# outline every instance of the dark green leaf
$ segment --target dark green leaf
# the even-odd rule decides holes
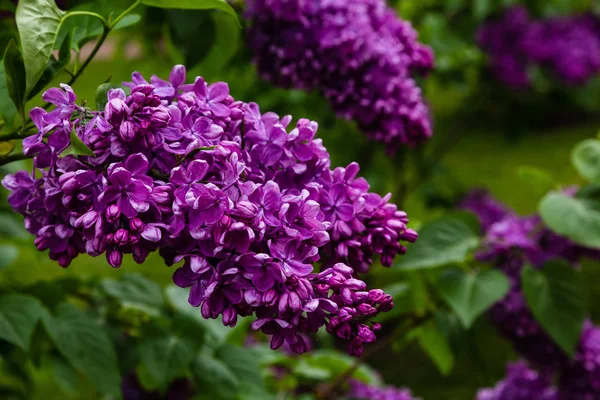
[[[93,152],[79,137],[76,133],[75,129],[73,128],[70,138],[71,146],[71,150],[73,154],[77,155],[96,156]]]
[[[465,328],[469,328],[475,319],[489,307],[504,296],[509,289],[510,285],[508,280],[504,274],[496,270],[489,270],[478,273],[468,273],[461,270],[452,270],[442,275],[439,280],[437,286],[440,294],[444,299],[457,314]]]
[[[493,10],[492,5],[492,0],[473,0],[473,14],[476,20],[482,20],[486,18]]]
[[[195,0],[142,0],[142,3],[148,6],[163,8],[188,9],[204,10],[209,9],[218,9],[225,12],[234,17],[237,22],[238,18],[236,12],[225,0],[205,0],[201,1]]]
[[[409,333],[409,336],[416,337],[421,347],[434,363],[440,372],[444,375],[448,375],[454,366],[454,355],[446,337],[444,335],[438,328],[434,321],[431,321]]]
[[[64,361],[60,357],[56,357],[52,360],[53,362],[53,368],[54,380],[59,388],[66,393],[73,395],[77,394],[76,388],[77,378],[77,372]]]
[[[120,88],[120,86],[115,84],[109,83],[103,83],[96,89],[95,98],[96,106],[96,110],[103,111],[108,101],[108,91],[112,89]]]
[[[15,246],[8,244],[2,244],[0,247],[0,270],[10,265],[14,261],[15,261],[19,254],[18,250]]]
[[[221,361],[209,355],[200,355],[194,361],[191,368],[195,383],[200,390],[205,398],[213,398],[221,400],[237,399],[240,384],[239,380],[227,365]]]
[[[19,294],[8,294],[0,297],[0,338],[20,347],[25,350],[29,349],[30,338],[34,328],[41,315],[41,306],[38,300],[33,297]]]
[[[592,182],[600,182],[600,140],[594,139],[588,139],[578,144],[572,152],[572,160],[573,164],[576,168],[581,176]]]
[[[20,36],[26,73],[27,91],[33,89],[46,67],[56,40],[57,35],[65,12],[59,9],[54,0],[20,0],[17,7],[16,14],[16,20]]]
[[[53,81],[56,77],[68,64],[71,58],[71,50],[70,45],[72,38],[72,31],[63,39],[59,52],[59,56],[57,60],[52,54],[49,59],[46,67],[40,78],[33,89],[28,92],[28,100],[33,98],[45,88],[49,83]]]
[[[225,341],[232,329],[223,325],[221,321],[217,319],[215,320],[212,319],[208,320],[203,318],[200,312],[200,309],[190,305],[188,301],[189,290],[170,285],[165,291],[166,297],[168,302],[171,306],[179,315],[187,317],[206,332],[207,342],[217,345]]]
[[[585,198],[574,198],[560,192],[550,192],[541,201],[539,207],[539,212],[545,224],[553,231],[559,234],[567,237],[579,244],[589,247],[600,248],[600,202]]]
[[[126,274],[120,280],[108,279],[104,279],[101,283],[102,289],[110,296],[120,301],[123,306],[137,308],[150,315],[159,315],[164,308],[165,304],[160,286],[148,279],[140,275],[134,274]]]
[[[88,315],[71,304],[63,303],[58,307],[55,317],[46,312],[42,319],[46,330],[60,352],[73,367],[88,377],[95,385],[100,392],[120,397],[120,377],[115,350],[104,328]]]
[[[339,376],[351,368],[354,363],[355,359],[347,354],[338,351],[330,350],[317,350],[303,356],[302,359],[311,366],[328,372],[330,376],[335,377]],[[364,364],[353,372],[352,377],[369,384],[377,384],[381,383],[378,374],[370,367]]]
[[[533,314],[545,330],[567,354],[573,355],[578,342],[585,317],[584,287],[580,272],[563,262],[555,261],[550,261],[540,270],[529,267],[525,268],[522,273],[523,291],[528,304]]]
[[[4,56],[3,63],[7,89],[10,98],[11,98],[19,113],[23,116],[25,103],[26,89],[26,73],[22,57],[14,41],[11,40],[5,51]]]
[[[4,120],[5,124],[8,128],[12,127],[14,123],[14,119],[17,113],[17,109],[14,103],[9,94],[7,84],[7,78],[5,74],[4,67],[4,61],[0,62],[0,118]]]
[[[235,54],[239,47],[241,39],[241,32],[237,27],[236,21],[229,17],[221,13],[212,13],[211,15],[215,31],[214,32],[215,37],[208,53],[203,59],[200,70],[205,77],[216,77],[227,65]]]
[[[153,337],[143,340],[138,346],[138,354],[143,365],[162,390],[166,389],[173,378],[177,377],[184,369],[188,367],[196,355],[197,347],[197,343],[193,338],[174,335],[168,335],[166,336]]]
[[[427,224],[419,231],[419,237],[416,243],[408,247],[407,254],[401,258],[394,266],[404,270],[411,270],[433,268],[437,268],[450,264],[464,262],[469,255],[469,252],[477,248],[479,244],[478,234],[469,225],[459,218],[455,216],[447,216]]]

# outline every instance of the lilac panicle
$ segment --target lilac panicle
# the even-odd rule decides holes
[[[119,268],[126,253],[142,264],[150,252],[158,251],[168,265],[182,263],[172,276],[176,285],[189,288],[189,301],[206,318],[221,317],[224,325],[235,326],[239,316],[255,315],[254,328],[270,335],[272,349],[285,345],[300,354],[309,348],[304,337],[324,326],[329,333],[347,341],[350,354],[361,355],[363,344],[373,342],[380,325],[370,322],[372,317],[393,307],[392,297],[377,289],[368,290],[357,273],[366,272],[376,256],[388,267],[396,255],[407,251],[401,243],[415,241],[418,235],[407,227],[407,215],[383,197],[369,191],[369,184],[358,176],[358,164],[331,169],[329,156],[317,134],[318,123],[301,118],[293,125],[290,117],[260,112],[258,105],[234,100],[225,82],[209,84],[199,77],[187,85],[185,67],[175,65],[167,82],[153,75],[148,82],[140,73],[133,73],[129,96],[121,88],[109,91],[105,108],[97,113],[77,104],[74,92],[66,85],[48,90],[43,97],[57,106],[49,112],[37,107],[30,112],[39,133],[24,140],[24,151],[34,157],[34,172],[20,171],[4,178],[3,184],[11,192],[8,201],[15,211],[24,216],[26,229],[35,236],[35,245],[65,268],[80,253],[96,256],[104,255],[111,266]],[[95,155],[74,155],[68,150],[72,130]]]
[[[416,32],[409,23],[399,18],[392,9],[387,7],[384,0],[250,0],[248,4],[247,15],[251,21],[248,37],[258,70],[263,77],[280,86],[321,91],[339,116],[353,120],[370,138],[385,143],[392,152],[404,145],[415,145],[432,136],[432,124],[428,107],[423,99],[421,90],[414,79],[414,75],[424,75],[433,68],[434,60],[432,49],[418,42]]]
[[[503,83],[513,88],[524,89],[530,87],[532,83],[528,74],[528,69],[536,65],[549,69],[560,81],[570,85],[584,84],[600,73],[600,19],[592,14],[587,14],[553,17],[541,20],[532,20],[524,6],[515,6],[506,10],[500,19],[487,22],[478,30],[477,41],[480,46],[489,56],[493,71]]]
[[[357,380],[352,380],[349,382],[350,386],[348,393],[349,398],[359,400],[419,400],[419,398],[413,396],[410,390],[405,388],[397,388],[389,386],[385,387],[380,387],[366,384]]]
[[[476,400],[558,400],[556,390],[551,387],[551,375],[543,374],[529,368],[524,361],[519,361],[508,365],[506,368],[506,378],[502,381],[498,382],[495,387],[480,389],[477,394]]]

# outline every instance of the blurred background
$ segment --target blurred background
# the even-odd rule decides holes
[[[478,32],[483,25],[504,19],[506,9],[517,5],[525,7],[531,19],[542,20],[565,16],[600,13],[600,3],[593,0],[390,0],[390,5],[419,31],[420,41],[431,46],[436,54],[436,69],[420,82],[426,100],[431,107],[434,124],[434,138],[423,147],[403,150],[394,157],[387,157],[383,146],[369,142],[353,123],[337,118],[320,94],[276,88],[258,77],[245,42],[244,31],[236,28],[233,19],[218,11],[186,11],[140,8],[142,23],[114,32],[74,88],[79,100],[93,101],[97,85],[108,80],[114,83],[130,80],[132,71],[138,71],[148,78],[153,74],[166,79],[172,66],[181,62],[188,66],[188,81],[199,74],[209,82],[226,81],[235,99],[258,102],[262,109],[319,121],[319,134],[331,155],[333,165],[342,166],[356,160],[361,163],[361,172],[380,195],[390,192],[408,214],[414,229],[444,212],[470,187],[483,187],[521,214],[534,213],[545,189],[532,184],[531,171],[548,173],[556,181],[567,184],[577,183],[580,179],[569,161],[571,150],[576,143],[596,135],[600,126],[600,72],[575,83],[535,64],[527,66],[528,83],[523,87],[513,87],[493,68],[498,49],[484,44]],[[426,399],[470,399],[479,387],[491,385],[503,376],[505,361],[516,358],[509,346],[483,317],[460,343],[454,343],[456,364],[451,374],[443,376],[416,344],[411,344],[398,353],[382,350],[368,361],[376,366],[388,384],[410,387],[414,393]],[[163,286],[170,285],[172,271],[154,254],[144,265],[137,265],[129,257],[120,270],[111,269],[104,258],[79,257],[66,269],[62,269],[35,248],[19,217],[5,212],[0,215],[0,230],[3,242],[17,245],[19,257],[0,271],[0,282],[27,285],[42,281],[74,276],[111,277],[127,272],[141,273]],[[0,47],[4,48],[17,31],[10,11],[3,11],[0,30]],[[590,298],[600,295],[600,274],[594,266],[583,265]],[[413,279],[378,266],[369,279],[375,283],[392,279]],[[84,1],[64,0],[59,3],[62,8],[85,10],[90,4]],[[419,153],[440,161],[433,167],[421,168],[417,157],[408,153]],[[126,2],[105,0],[106,13],[126,7]],[[2,167],[4,173],[26,168],[26,161]],[[593,318],[600,318],[600,305],[589,302]],[[402,293],[395,301],[397,306],[412,300]],[[83,46],[83,58],[93,45],[93,39]],[[233,5],[241,10],[244,2],[237,2]],[[565,46],[565,57],[574,57]],[[54,83],[64,81],[66,76],[59,76]],[[8,206],[5,199],[0,206],[5,210]],[[600,25],[595,40],[600,41]],[[42,102],[33,99],[31,106]],[[573,41],[589,39],[573,37]]]

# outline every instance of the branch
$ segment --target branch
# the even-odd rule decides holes
[[[20,161],[32,158],[31,156],[27,156],[23,154],[13,154],[0,159],[0,166],[8,164],[13,162]]]

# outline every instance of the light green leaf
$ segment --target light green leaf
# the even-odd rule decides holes
[[[523,182],[527,184],[528,189],[538,198],[544,195],[555,186],[555,182],[551,174],[542,169],[530,166],[521,166],[517,168],[517,175]]]
[[[337,377],[345,372],[354,364],[355,358],[339,351],[331,350],[317,350],[306,354],[301,358],[310,365],[329,372],[332,377]],[[353,372],[352,378],[357,379],[366,383],[376,385],[382,383],[376,371],[367,365],[364,364]]]
[[[72,32],[69,33],[62,42],[59,52],[59,56],[57,60],[52,54],[48,61],[47,65],[40,78],[33,89],[28,92],[28,100],[33,98],[45,88],[68,64],[71,58],[71,50],[70,45],[72,36]]]
[[[42,317],[42,321],[48,334],[58,349],[72,367],[87,376],[100,392],[121,398],[120,383],[120,377],[115,350],[104,328],[93,318],[69,303],[63,303],[58,307],[55,317],[46,312]]]
[[[18,294],[8,294],[0,297],[0,338],[20,347],[25,350],[29,350],[29,344],[31,336],[37,322],[41,316],[41,306],[38,300],[34,297]]]
[[[478,273],[468,273],[461,270],[452,270],[442,275],[439,279],[437,287],[441,296],[457,314],[465,328],[469,328],[477,317],[505,295],[509,289],[510,285],[508,280],[504,274],[496,270],[489,270]]]
[[[52,368],[55,382],[60,389],[66,393],[73,395],[77,394],[76,386],[78,377],[77,376],[77,372],[64,361],[60,357],[55,357],[52,361]]]
[[[551,230],[560,235],[565,236],[577,243],[587,247],[600,248],[600,203],[591,199],[583,198],[574,198],[560,192],[550,192],[541,201],[539,207],[539,212],[544,222]]]
[[[476,20],[480,21],[486,18],[492,11],[492,0],[473,0],[473,14]]]
[[[99,86],[96,90],[95,96],[96,110],[103,111],[105,107],[108,102],[108,94],[109,90],[114,89],[120,88],[121,86],[111,83],[104,83]]]
[[[421,347],[434,363],[440,372],[444,375],[448,375],[451,371],[454,365],[454,355],[446,337],[444,335],[438,328],[433,320],[416,329],[409,333],[409,336],[416,337]]]
[[[8,266],[17,259],[19,253],[18,249],[14,246],[9,244],[2,244],[0,247],[0,270]]]
[[[581,176],[591,182],[600,182],[600,140],[594,139],[588,139],[578,144],[574,149],[571,156],[573,164]]]
[[[205,398],[213,398],[223,400],[236,399],[238,396],[240,382],[238,378],[225,363],[209,355],[200,355],[194,361],[191,368],[196,386],[201,390],[202,394]]]
[[[573,355],[578,342],[585,317],[584,287],[581,274],[566,263],[558,261],[550,261],[540,270],[528,267],[523,270],[522,275],[523,292],[533,314],[545,330],[567,354]]]
[[[6,126],[9,128],[13,127],[15,117],[17,113],[17,109],[9,94],[7,84],[7,78],[5,74],[4,67],[4,61],[0,62],[0,116],[4,121]]]
[[[204,10],[209,9],[218,9],[232,16],[238,21],[237,13],[235,11],[225,0],[153,0],[142,0],[142,3],[148,6],[163,8],[188,9]]]
[[[135,308],[140,310],[150,315],[157,316],[161,313],[165,306],[161,288],[155,283],[141,275],[137,274],[125,274],[121,279],[117,280],[108,278],[103,280],[101,284],[102,289],[110,296],[120,301],[123,306]]]
[[[71,132],[70,138],[71,148],[72,153],[76,155],[82,155],[91,156],[95,157],[95,155],[91,149],[82,141],[76,133],[75,128]]]
[[[409,245],[406,256],[399,257],[400,259],[394,266],[404,270],[412,270],[442,267],[449,264],[462,262],[466,260],[469,255],[469,252],[477,248],[479,244],[479,240],[477,232],[459,217],[450,215],[429,223],[425,225],[419,232],[419,237],[414,245]]]
[[[177,377],[184,369],[188,367],[196,355],[197,347],[197,343],[191,338],[172,335],[156,337],[149,338],[141,342],[138,346],[138,354],[143,365],[152,377],[158,384],[161,389],[166,389],[173,378]]]
[[[21,116],[23,116],[26,96],[26,71],[23,63],[23,59],[13,39],[11,40],[5,50],[3,62],[7,90],[9,95]]]
[[[45,69],[55,43],[58,32],[65,12],[59,9],[54,0],[20,0],[17,7],[16,14],[16,21],[20,36],[26,73],[27,91],[33,89]]]

